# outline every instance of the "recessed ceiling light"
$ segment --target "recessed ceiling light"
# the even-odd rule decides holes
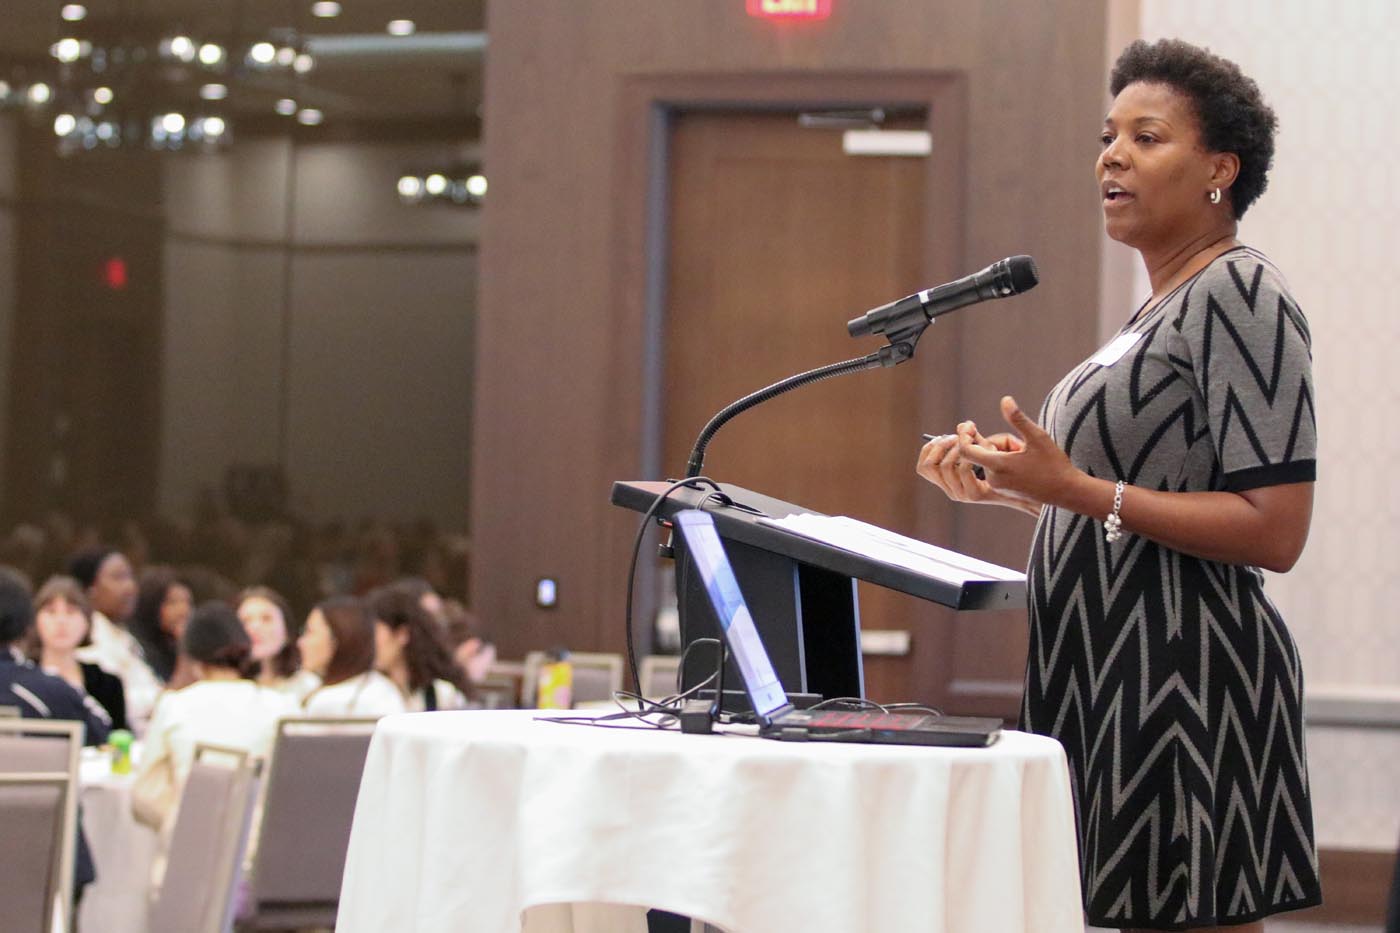
[[[222,136],[225,132],[227,128],[227,124],[223,118],[216,116],[211,116],[203,119],[202,124],[203,133],[208,137],[216,138]]]
[[[300,53],[295,58],[293,62],[293,70],[299,74],[306,74],[315,68],[315,62],[314,57],[307,53]]]
[[[80,21],[86,17],[87,11],[83,5],[79,4],[66,4],[61,9],[60,14],[62,19],[69,22],[75,22]]]
[[[416,30],[416,24],[411,20],[403,19],[399,19],[388,22],[386,29],[389,34],[396,36],[405,36],[412,35]]]
[[[298,122],[307,126],[315,126],[321,124],[324,118],[322,111],[315,109],[307,108],[300,111],[297,115]]]
[[[53,129],[55,135],[62,137],[71,134],[76,128],[77,124],[77,120],[75,116],[69,113],[61,113],[54,118]]]
[[[166,133],[173,135],[181,133],[186,128],[186,121],[183,115],[177,112],[173,112],[163,115],[160,119],[160,124]]]
[[[208,83],[201,86],[199,93],[201,98],[205,100],[212,101],[221,100],[227,98],[228,90],[226,85],[219,83]]]
[[[52,46],[50,51],[54,58],[63,63],[74,63],[81,57],[82,45],[78,38],[66,37],[61,39]]]
[[[27,98],[31,104],[40,105],[46,104],[52,98],[52,88],[47,84],[43,82],[36,82],[28,88],[26,94]]]
[[[276,112],[281,115],[288,116],[295,114],[297,110],[297,102],[289,98],[284,98],[277,101],[275,105]]]
[[[177,35],[170,39],[168,45],[169,53],[174,57],[185,62],[193,61],[197,54],[197,48],[193,40],[187,36]]]
[[[278,65],[285,67],[289,67],[294,63],[297,53],[295,49],[289,46],[285,46],[277,49],[275,59]]]
[[[114,91],[109,87],[104,86],[96,88],[93,92],[93,98],[95,102],[101,105],[106,105],[112,102],[114,98]]]
[[[332,0],[318,0],[318,2],[313,3],[311,7],[311,11],[314,16],[322,18],[332,18],[341,14],[341,4]]]
[[[277,52],[276,48],[269,42],[263,41],[255,44],[250,48],[249,57],[256,63],[262,65],[269,65],[275,60]]]
[[[214,43],[205,43],[198,49],[198,57],[201,63],[207,66],[212,67],[220,63],[225,58],[225,51],[222,46]]]

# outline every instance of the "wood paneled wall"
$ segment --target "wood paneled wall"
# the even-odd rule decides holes
[[[583,650],[621,650],[625,570],[637,517],[608,505],[611,480],[643,477],[643,360],[637,358],[646,261],[641,247],[648,206],[632,182],[647,165],[645,113],[633,105],[629,85],[669,76],[691,81],[760,76],[860,80],[951,73],[965,90],[962,139],[935,139],[935,151],[954,153],[966,173],[962,190],[948,203],[959,238],[960,275],[1008,254],[1030,252],[1040,265],[1042,285],[1018,304],[971,310],[940,324],[939,340],[955,341],[959,352],[936,363],[957,367],[957,398],[945,400],[949,416],[998,425],[997,399],[1009,391],[1032,411],[1055,380],[1096,344],[1101,225],[1092,171],[1098,126],[1105,107],[1107,0],[1048,0],[1042,3],[942,0],[835,1],[832,16],[822,23],[780,24],[747,18],[742,0],[538,0],[490,4],[484,152],[492,184],[482,238],[472,504],[474,605],[508,657],[554,642]],[[1030,522],[1002,510],[950,509],[931,487],[919,489],[918,508],[955,529],[956,544],[971,553],[1018,567],[1025,561]],[[1024,639],[1023,619],[971,617],[986,637]],[[559,579],[559,608],[534,608],[534,580],[545,575]],[[866,310],[832,308],[833,321]]]

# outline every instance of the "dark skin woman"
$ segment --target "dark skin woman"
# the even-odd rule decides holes
[[[1265,187],[1276,120],[1254,84],[1232,64],[1184,42],[1130,45],[1115,67],[1096,168],[1106,233],[1139,253],[1153,290],[1143,306],[1128,310],[1120,335],[1060,381],[1035,420],[1008,395],[999,404],[1010,431],[985,435],[969,420],[922,448],[916,470],[954,501],[1012,507],[1038,518],[1028,575],[1031,645],[1022,728],[1058,738],[1067,750],[1076,797],[1086,914],[1091,925],[1127,931],[1193,929],[1262,933],[1264,916],[1320,903],[1302,739],[1301,668],[1296,649],[1255,568],[1289,571],[1304,549],[1312,512],[1315,451],[1308,326],[1272,263],[1237,239],[1239,218]]]

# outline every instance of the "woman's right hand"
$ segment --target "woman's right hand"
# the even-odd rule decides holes
[[[1023,498],[998,491],[974,474],[972,464],[961,456],[960,443],[963,439],[985,449],[1003,452],[1015,452],[1024,448],[1024,442],[1013,434],[1000,433],[989,437],[981,435],[973,421],[963,421],[956,426],[956,433],[933,438],[922,448],[916,468],[918,474],[935,485],[953,501],[1007,506],[1038,515],[1039,505]]]

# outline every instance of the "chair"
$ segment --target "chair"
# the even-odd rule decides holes
[[[522,704],[522,685],[524,678],[524,664],[520,662],[499,661],[491,664],[483,681],[476,685],[478,697],[483,707],[487,709],[504,709],[519,708]]]
[[[567,658],[572,668],[572,701],[575,708],[581,704],[611,704],[614,692],[622,688],[623,660],[621,655],[606,653],[570,653]],[[522,684],[522,706],[533,707],[537,704],[539,671],[546,660],[546,651],[531,651],[525,657]]]
[[[639,670],[640,692],[647,699],[657,700],[673,695],[678,692],[677,680],[680,666],[680,657],[676,655],[651,655],[642,659]]]
[[[280,720],[263,787],[249,890],[250,916],[239,921],[239,928],[258,930],[334,926],[352,821],[365,759],[376,720],[365,718],[347,719],[313,718]]]
[[[624,663],[621,655],[605,653],[572,653],[567,657],[572,667],[572,700],[575,707],[587,704],[612,704],[614,693],[622,688]]]
[[[78,777],[84,725],[74,721],[24,719],[3,716],[0,721],[0,823],[5,826],[6,846],[0,846],[0,914],[8,924],[27,925],[21,917],[32,917],[34,930],[72,929],[74,865],[77,836]]]
[[[234,896],[249,832],[257,783],[257,762],[246,751],[202,744],[196,746],[195,759],[182,791],[170,841],[167,870],[149,916],[149,933],[224,933],[232,928],[235,903]]]

